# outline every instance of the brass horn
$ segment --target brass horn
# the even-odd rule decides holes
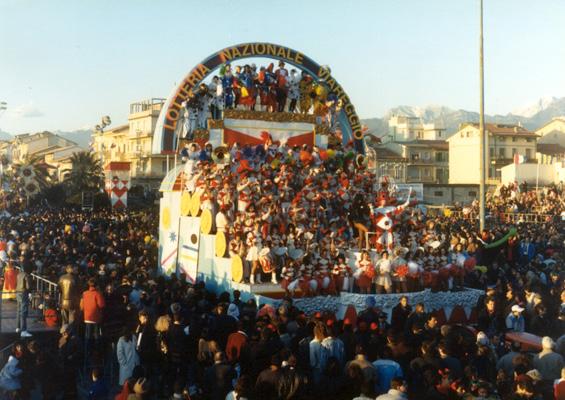
[[[214,149],[212,154],[212,158],[215,163],[220,164],[226,164],[230,162],[231,156],[229,152],[227,147],[223,146],[219,146]]]
[[[355,159],[355,163],[356,167],[360,169],[365,168],[368,164],[368,158],[364,155],[361,154],[357,155]]]

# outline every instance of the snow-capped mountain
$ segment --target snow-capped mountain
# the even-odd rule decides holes
[[[418,107],[403,105],[391,109],[381,118],[373,118],[362,120],[363,124],[367,125],[370,130],[377,136],[382,136],[388,132],[388,121],[392,115],[401,115],[415,117],[420,119],[422,123],[433,123],[446,129],[448,134],[452,134],[458,130],[460,124],[466,122],[479,122],[479,116],[478,112],[463,110],[461,109],[457,110],[444,106],[435,106]],[[515,111],[506,115],[485,115],[486,122],[498,123],[517,124],[521,124],[528,129],[533,130],[537,129],[545,124],[555,117],[561,116],[565,116],[565,97],[560,98],[554,97],[541,99],[534,106]]]
[[[550,107],[553,103],[559,100],[558,98],[551,96],[547,96],[549,97],[544,97],[540,98],[537,102],[528,106],[523,107],[513,110],[510,114],[523,117],[530,118]]]

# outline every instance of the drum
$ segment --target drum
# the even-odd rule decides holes
[[[212,230],[213,221],[212,220],[212,214],[210,210],[208,209],[204,209],[201,216],[200,228],[202,233],[205,234],[210,234]]]
[[[193,217],[197,217],[200,211],[200,207],[201,203],[200,200],[200,196],[198,192],[197,192],[192,195],[190,203],[190,213]]]
[[[227,243],[226,245],[227,241],[225,234],[223,234],[225,233],[220,231],[216,233],[215,240],[215,251],[216,257],[224,257],[226,253]]]
[[[232,259],[231,268],[232,280],[235,282],[242,282],[243,278],[243,261],[240,256],[233,256]]]
[[[189,216],[190,214],[191,200],[191,196],[189,192],[185,191],[184,190],[181,196],[181,216]]]

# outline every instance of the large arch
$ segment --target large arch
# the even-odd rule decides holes
[[[363,133],[359,118],[351,101],[339,83],[332,77],[330,72],[302,53],[284,46],[268,43],[256,42],[252,43],[245,43],[225,48],[215,53],[193,68],[176,88],[171,92],[162,109],[157,122],[154,135],[152,153],[161,154],[175,151],[175,133],[181,113],[182,102],[187,99],[189,92],[210,74],[224,63],[249,58],[269,58],[281,60],[307,72],[317,81],[324,81],[330,91],[336,94],[343,104],[338,117],[345,142],[353,139],[357,152],[363,152]]]

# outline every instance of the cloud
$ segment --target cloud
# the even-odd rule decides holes
[[[20,105],[12,108],[8,107],[7,114],[14,118],[32,118],[43,117],[44,113],[37,107],[31,103]]]

